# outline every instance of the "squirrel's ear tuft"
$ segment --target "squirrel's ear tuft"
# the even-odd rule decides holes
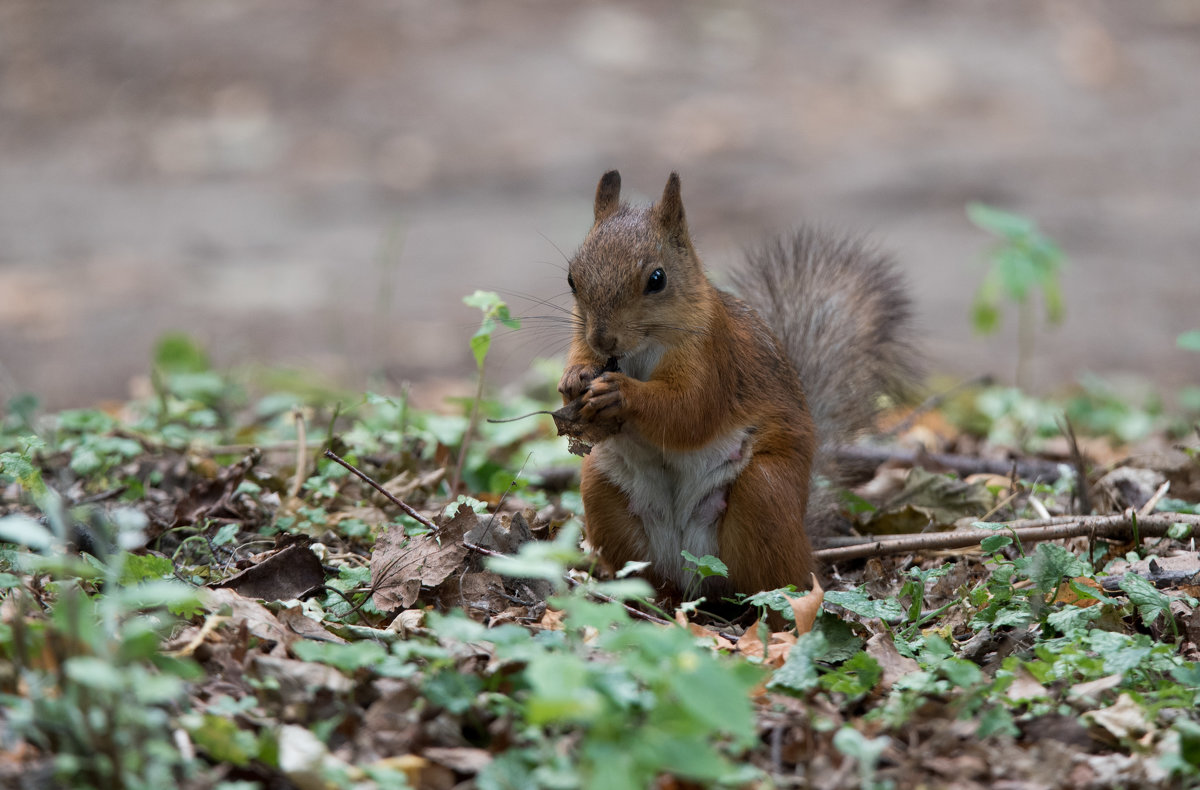
[[[677,172],[672,172],[669,177],[660,200],[653,208],[653,215],[660,227],[668,237],[681,244],[685,243],[688,236],[685,217],[681,195],[680,179]]]
[[[614,213],[619,205],[621,182],[620,173],[616,170],[610,170],[603,175],[598,184],[595,197],[594,210],[595,223],[599,223]]]

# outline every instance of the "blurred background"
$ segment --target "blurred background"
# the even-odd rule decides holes
[[[960,377],[989,372],[1011,381],[1017,351],[1015,310],[1007,308],[1000,332],[984,338],[971,332],[970,308],[991,239],[967,220],[965,204],[979,200],[1033,219],[1066,251],[1064,325],[1039,332],[1030,378],[1041,392],[1066,386],[1084,371],[1147,377],[1165,392],[1200,379],[1200,357],[1176,348],[1175,337],[1200,325],[1200,6],[1196,0],[1011,0],[1007,2],[561,2],[249,0],[0,0],[0,401],[31,390],[51,409],[125,397],[162,331],[181,329],[205,344],[220,366],[254,363],[312,369],[349,388],[363,389],[371,375],[421,382],[469,376],[475,367],[466,343],[479,318],[460,298],[478,288],[500,291],[518,314],[548,314],[536,299],[566,300],[564,263],[590,224],[592,194],[602,170],[620,168],[629,198],[655,198],[672,168],[680,171],[690,223],[703,258],[718,277],[746,245],[807,220],[867,234],[895,255],[912,282],[931,368]],[[489,363],[497,383],[516,380],[536,356],[559,352],[567,341],[565,327],[545,326],[498,339]]]

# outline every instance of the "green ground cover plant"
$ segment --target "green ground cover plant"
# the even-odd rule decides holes
[[[752,597],[740,619],[705,616],[711,601],[666,608],[635,575],[598,580],[580,546],[579,499],[570,455],[545,418],[496,423],[470,416],[506,418],[553,407],[553,375],[524,392],[480,397],[447,413],[414,409],[405,395],[339,394],[303,387],[262,392],[253,377],[216,372],[194,341],[175,335],[160,343],[153,365],[153,397],[111,409],[42,414],[28,397],[9,405],[0,430],[0,673],[0,773],[6,786],[104,788],[399,788],[860,787],[993,786],[997,781],[1040,782],[1039,786],[1200,787],[1200,626],[1192,577],[1200,568],[1191,539],[1200,497],[1194,440],[1187,442],[1188,415],[1131,406],[1093,386],[1068,401],[1037,401],[1014,390],[983,389],[943,412],[961,425],[948,450],[990,443],[1019,454],[1061,435],[1061,415],[1120,454],[1124,442],[1159,437],[1181,460],[1150,471],[1171,483],[1169,496],[1097,505],[1097,513],[1131,511],[1134,530],[1129,540],[1027,541],[1013,522],[1042,510],[1066,519],[1080,485],[1101,491],[1110,464],[1089,464],[1081,477],[975,482],[935,471],[920,480],[925,489],[957,492],[953,504],[919,505],[981,535],[977,547],[944,554],[916,551],[836,564],[823,593],[771,592]],[[760,614],[791,611],[807,598],[817,602],[812,628],[772,630]],[[329,449],[416,509],[415,519],[322,452]],[[865,523],[901,506],[867,498],[848,515]],[[483,337],[507,319],[495,300],[485,299]],[[724,572],[715,557],[687,557],[698,577]],[[1155,535],[1138,533],[1138,517],[1174,523]]]

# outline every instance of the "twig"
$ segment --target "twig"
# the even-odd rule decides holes
[[[953,454],[919,452],[897,448],[890,448],[855,445],[838,447],[834,450],[837,462],[843,465],[863,464],[877,466],[886,462],[895,462],[913,466],[935,466],[947,468],[963,476],[980,473],[1010,476],[1014,460],[996,460]],[[1018,477],[1025,479],[1037,479],[1043,482],[1054,482],[1061,476],[1063,463],[1038,459],[1019,459],[1015,461]]]
[[[1138,511],[1139,519],[1143,519],[1147,516],[1153,513],[1159,502],[1169,490],[1170,486],[1170,481],[1166,480],[1161,485],[1143,507]]]
[[[373,479],[331,451],[326,449],[324,456],[336,462],[350,471],[383,495],[408,515],[426,527],[436,532],[438,528],[433,522],[423,516],[410,506],[389,492]]]
[[[459,452],[450,482],[450,493],[452,497],[456,496],[469,447],[474,438],[474,434],[478,423],[480,402],[482,401],[484,392],[484,371],[482,365],[478,372],[478,380],[476,392],[469,418],[460,446]]]
[[[1059,425],[1061,431],[1067,439],[1070,451],[1071,462],[1076,474],[1075,500],[1077,505],[1076,512],[1083,514],[1089,514],[1092,508],[1090,498],[1085,459],[1080,448],[1070,419],[1065,414],[1060,418]]]
[[[307,478],[307,464],[306,427],[303,412],[300,407],[296,406],[292,413],[296,425],[297,435],[296,468],[289,494],[293,499],[298,498],[303,488],[303,484]]]
[[[273,443],[212,445],[212,446],[197,445],[189,449],[201,453],[205,453],[209,455],[243,455],[255,449],[265,453],[270,452],[291,452],[297,449],[298,442],[294,440],[288,440]],[[308,449],[319,449],[324,442],[317,440],[310,440],[306,445]]]
[[[905,553],[924,550],[965,548],[976,546],[984,539],[1004,532],[981,529],[973,529],[871,540],[860,545],[825,549],[815,552],[817,559],[830,563],[881,555]],[[1094,533],[1096,537],[1129,538],[1134,524],[1129,514],[1118,515],[1059,517],[1043,520],[1029,520],[1013,522],[1005,525],[1015,531],[1018,538],[1024,542],[1036,542],[1085,536]],[[1157,513],[1137,518],[1136,527],[1141,537],[1162,537],[1174,524],[1181,523],[1200,527],[1200,515],[1172,513]]]

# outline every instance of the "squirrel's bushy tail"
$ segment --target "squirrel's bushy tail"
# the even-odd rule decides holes
[[[919,357],[912,346],[911,305],[903,280],[889,257],[860,240],[805,228],[748,252],[745,265],[732,274],[736,292],[753,307],[777,336],[795,366],[818,433],[819,449],[813,472],[826,477],[839,477],[830,461],[830,448],[850,440],[871,426],[879,410],[880,394],[900,399],[911,392],[919,376]],[[808,513],[819,516],[825,504],[815,486]]]

